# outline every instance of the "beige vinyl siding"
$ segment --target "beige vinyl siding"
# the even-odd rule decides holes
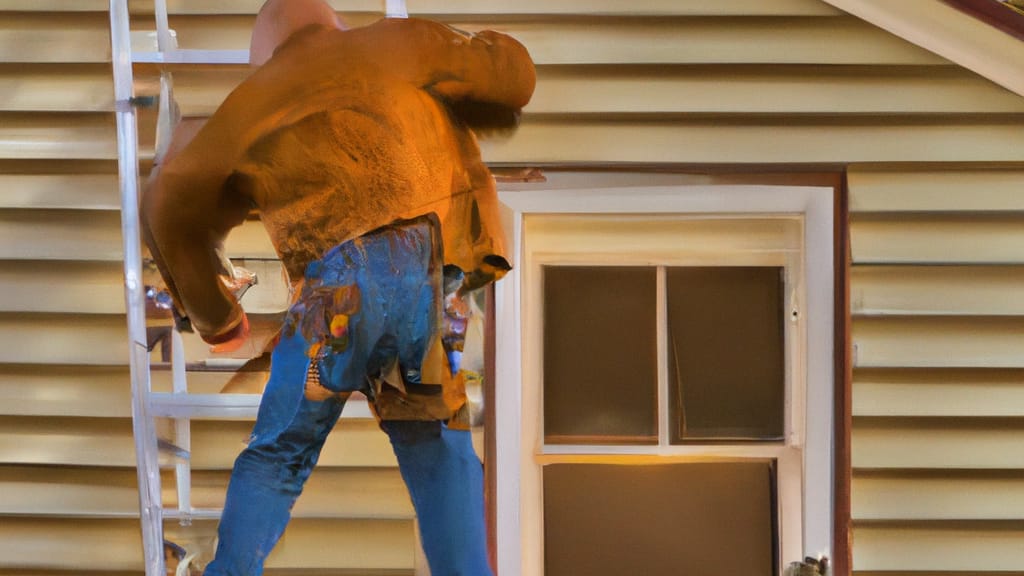
[[[853,458],[854,569],[858,575],[1024,573],[1021,540],[1024,421],[1024,323],[1018,287],[1024,276],[1018,183],[1024,174],[1024,99],[818,0],[494,0],[408,0],[409,10],[473,30],[487,27],[511,32],[524,41],[538,61],[538,90],[514,138],[484,142],[486,159],[495,164],[665,163],[691,169],[706,165],[746,170],[750,165],[822,171],[849,167],[853,265],[851,293],[855,355]],[[121,248],[106,0],[0,0],[0,576],[139,575],[142,571],[128,396],[128,374],[120,269]],[[334,435],[267,576],[316,570],[318,575],[410,575],[414,566],[412,513],[384,438],[369,421],[343,420],[344,432]],[[182,48],[244,49],[260,0],[167,0]],[[251,422],[202,420],[194,429],[197,505],[215,505]],[[206,116],[249,71],[242,65],[169,65],[184,114]],[[249,223],[228,242],[234,255],[268,259],[274,253],[255,223]],[[383,1],[335,2],[358,25],[380,16]],[[151,2],[131,0],[135,30],[153,30]],[[135,66],[139,93],[153,93],[158,69],[149,64]],[[143,157],[152,156],[152,110],[140,114]],[[192,381],[202,392],[219,390],[223,376],[205,375]],[[213,523],[197,522],[190,536],[209,537]],[[170,477],[165,475],[165,502],[174,505]],[[188,537],[183,528],[168,522],[170,537]]]
[[[135,563],[133,574],[140,573],[138,514],[131,437],[119,423],[129,419],[127,342],[120,274],[120,235],[108,17],[102,2],[0,3],[0,247],[0,410],[0,574],[116,573],[127,563]],[[94,523],[121,516],[113,532]],[[68,460],[78,460],[80,468],[67,466]],[[34,497],[24,489],[29,478]],[[101,454],[116,452],[115,459]]]
[[[911,570],[938,573],[1021,572],[1024,558],[1020,553],[1020,492],[1024,487],[1024,460],[1019,456],[1024,434],[1024,326],[1021,266],[1024,256],[1016,231],[1022,224],[1018,187],[1022,181],[1019,163],[1000,165],[854,166],[849,173],[853,267],[851,285],[854,351],[853,513],[855,566],[866,573]]]

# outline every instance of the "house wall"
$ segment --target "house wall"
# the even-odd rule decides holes
[[[538,90],[514,138],[484,143],[485,157],[494,164],[672,164],[684,171],[849,171],[854,384],[853,474],[854,566],[856,574],[1023,572],[1024,464],[1024,386],[1021,382],[1024,300],[1017,295],[1024,252],[1019,183],[1024,172],[1024,99],[817,0],[458,1],[408,0],[409,10],[469,29],[489,27],[513,33],[529,47],[539,67]],[[128,392],[127,345],[121,283],[121,245],[107,7],[103,0],[0,0],[0,560],[0,575],[139,574],[142,569]],[[386,442],[369,420],[345,420],[343,434],[334,434],[269,574],[323,568],[318,574],[412,574],[414,564],[412,515]],[[172,24],[182,48],[245,49],[259,0],[168,0]],[[197,423],[194,432],[197,504],[217,503],[250,422]],[[176,95],[186,115],[207,115],[248,70],[240,66],[173,66]],[[248,230],[230,242],[235,253],[271,257],[266,239]],[[383,2],[338,2],[358,25],[380,16]],[[132,0],[136,29],[154,29],[146,1]],[[143,155],[152,155],[152,111],[142,111]],[[138,65],[139,92],[152,91],[156,68]],[[211,533],[212,523],[199,523],[189,533]],[[186,533],[169,522],[169,535]]]

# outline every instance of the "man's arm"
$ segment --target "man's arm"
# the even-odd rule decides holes
[[[208,343],[218,344],[238,338],[246,327],[244,313],[221,279],[223,265],[220,252],[224,238],[229,230],[243,221],[248,211],[248,203],[225,190],[224,179],[212,166],[206,167],[195,150],[188,149],[156,172],[143,196],[141,211],[143,236],[148,245],[179,311],[188,317],[192,325]]]
[[[517,110],[525,106],[533,93],[536,81],[534,65],[525,47],[510,36],[492,31],[469,34],[432,21],[410,18],[406,19],[386,19],[366,27],[348,31],[362,58],[378,62],[388,72],[397,74],[448,101],[471,101],[502,106]]]

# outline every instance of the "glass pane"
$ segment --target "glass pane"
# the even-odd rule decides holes
[[[777,538],[773,508],[773,464],[767,462],[701,463],[633,466],[601,464],[554,464],[543,468],[544,502],[545,576],[613,576],[632,575],[655,576],[721,576],[725,575],[770,576],[775,574]]]
[[[783,437],[785,380],[782,267],[680,267],[667,269],[667,302],[669,329],[669,373],[672,402],[673,441],[700,440],[776,440]]]
[[[546,443],[657,443],[656,366],[656,270],[652,268],[626,267],[548,267],[544,268],[544,428]]]

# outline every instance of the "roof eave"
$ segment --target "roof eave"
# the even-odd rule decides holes
[[[823,1],[970,70],[1024,97],[1024,42],[1017,38],[965,13],[943,0],[825,0]]]

